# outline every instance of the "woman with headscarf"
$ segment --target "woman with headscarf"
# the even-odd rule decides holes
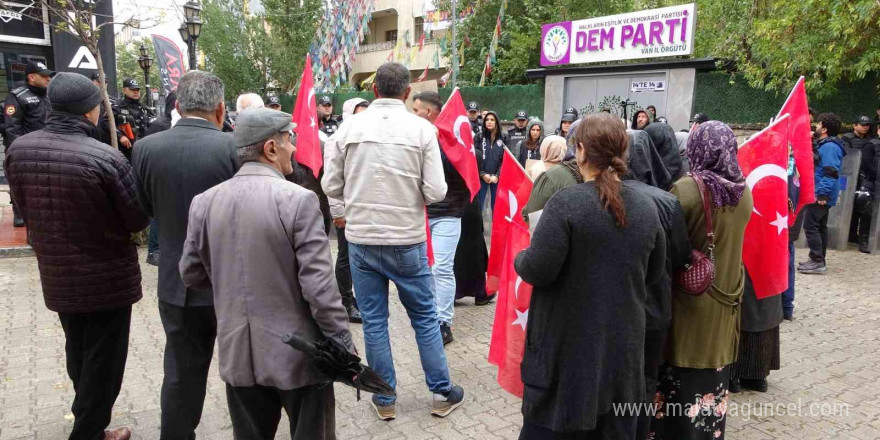
[[[737,138],[725,123],[710,121],[699,126],[691,135],[688,142],[688,156],[692,171],[673,185],[671,192],[678,197],[684,211],[690,242],[694,249],[709,253],[703,199],[694,177],[700,178],[705,185],[711,213],[714,238],[715,276],[708,290],[700,295],[689,295],[674,284],[672,298],[672,322],[668,332],[666,362],[660,369],[658,392],[655,397],[658,411],[652,427],[654,440],[676,440],[680,439],[709,440],[723,439],[729,395],[730,364],[736,361],[739,339],[740,310],[745,280],[742,262],[743,237],[753,206],[752,196],[737,162]]]
[[[521,166],[526,167],[528,160],[537,160],[541,159],[540,147],[544,138],[544,129],[542,121],[536,119],[528,121],[527,130],[527,138],[518,142],[517,148],[518,154],[517,159]]]
[[[674,130],[668,124],[662,123],[652,123],[643,129],[650,137],[666,168],[672,179],[670,184],[680,179],[685,174],[681,158],[678,151],[678,142]],[[667,187],[662,189],[669,189]]]
[[[539,175],[534,179],[532,191],[528,202],[522,210],[522,215],[527,223],[529,214],[543,209],[546,203],[554,194],[562,189],[585,182],[575,157],[576,141],[575,135],[583,119],[579,119],[570,125],[566,139],[567,150],[560,166],[553,167]],[[621,124],[622,128],[626,124]]]
[[[546,171],[561,163],[566,155],[567,151],[567,147],[566,140],[560,136],[552,135],[545,138],[542,142],[540,148],[540,153],[539,157],[541,160],[532,164],[530,168],[526,170],[529,177],[533,180]]]
[[[643,110],[639,110],[633,115],[630,129],[635,130],[642,130],[650,124],[650,118],[647,112]]]
[[[602,113],[587,115],[577,132],[577,162],[586,182],[562,190],[548,201],[528,247],[515,258],[515,270],[522,280],[533,286],[521,373],[524,389],[522,410],[524,423],[519,439],[631,439],[635,437],[636,414],[617,414],[613,408],[624,403],[642,402],[645,397],[642,352],[644,342],[646,286],[659,282],[665,272],[666,250],[665,237],[656,208],[649,198],[621,180],[626,172],[625,154],[628,142],[625,130],[614,116]]]
[[[501,130],[500,119],[494,111],[487,111],[483,119],[482,130],[474,140],[476,154],[482,155],[482,164],[479,168],[479,174],[481,181],[481,187],[477,197],[482,208],[488,193],[490,197],[490,212],[494,212],[498,179],[505,149],[508,145],[508,135]]]
[[[628,166],[632,175],[638,180],[647,184],[667,191],[674,181],[663,160],[650,137],[646,132],[639,130],[628,130],[630,150],[628,154]]]

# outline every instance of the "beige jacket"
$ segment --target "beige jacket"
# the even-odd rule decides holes
[[[282,336],[291,332],[309,341],[333,336],[353,351],[347,316],[335,281],[328,238],[325,233],[317,196],[312,192],[286,180],[276,169],[253,162],[245,164],[233,178],[195,197],[190,208],[188,230],[179,269],[184,283],[191,288],[212,288],[216,313],[220,377],[228,384],[239,387],[259,385],[289,390],[321,382],[321,378],[310,360],[302,353],[282,343]]]
[[[426,241],[426,205],[443,200],[447,190],[435,129],[429,122],[407,111],[402,101],[394,99],[376,99],[368,109],[348,118],[325,144],[322,186],[327,197],[342,198],[345,204],[346,237],[350,242],[363,245],[407,245]]]

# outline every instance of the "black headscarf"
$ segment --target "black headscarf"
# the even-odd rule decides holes
[[[674,131],[668,124],[662,123],[652,123],[643,130],[649,135],[667,170],[674,182],[683,176],[684,169],[681,157],[678,151],[678,143]],[[662,189],[667,190],[670,188],[663,188]]]
[[[637,130],[628,130],[629,144],[627,160],[628,171],[627,177],[635,179],[647,184],[661,189],[668,190],[671,186],[673,182],[672,177],[666,167],[660,155],[654,145],[649,135],[643,131]]]

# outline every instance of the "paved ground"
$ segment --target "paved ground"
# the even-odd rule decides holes
[[[826,277],[798,277],[797,321],[782,325],[782,370],[772,373],[768,394],[743,393],[734,397],[733,402],[752,406],[750,416],[730,416],[727,439],[880,439],[880,399],[876,390],[880,375],[880,257],[848,252],[830,254],[832,268]],[[339,439],[516,439],[521,421],[518,400],[500,389],[494,381],[495,369],[486,362],[494,306],[475,307],[470,299],[456,305],[455,342],[447,347],[453,379],[465,387],[468,399],[464,407],[445,420],[428,416],[429,395],[425,388],[412,333],[399,302],[392,303],[392,331],[400,394],[397,420],[389,423],[377,421],[367,401],[356,402],[353,390],[337,387],[337,432]],[[69,407],[74,394],[64,367],[62,330],[56,316],[44,309],[35,258],[0,258],[0,439],[65,439],[72,426]],[[143,265],[145,298],[134,307],[130,353],[123,388],[115,408],[113,425],[131,425],[137,439],[157,439],[164,336],[157,312],[155,267]],[[215,367],[212,371],[205,411],[198,433],[201,439],[232,439],[223,386]],[[758,404],[782,404],[783,410],[800,401],[802,414],[770,414]],[[820,411],[830,412],[846,408],[849,414],[822,416]],[[354,327],[358,347],[363,348],[359,326]],[[290,438],[285,428],[280,429],[278,438]]]

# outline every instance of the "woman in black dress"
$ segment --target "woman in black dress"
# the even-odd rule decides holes
[[[485,305],[491,303],[495,296],[489,296],[486,291],[486,274],[488,259],[488,252],[484,236],[484,229],[482,213],[479,198],[475,197],[465,208],[461,220],[461,233],[454,260],[454,272],[456,280],[456,300],[466,297],[475,297],[475,305]],[[482,150],[481,145],[475,143],[475,152],[479,170],[482,166]]]

